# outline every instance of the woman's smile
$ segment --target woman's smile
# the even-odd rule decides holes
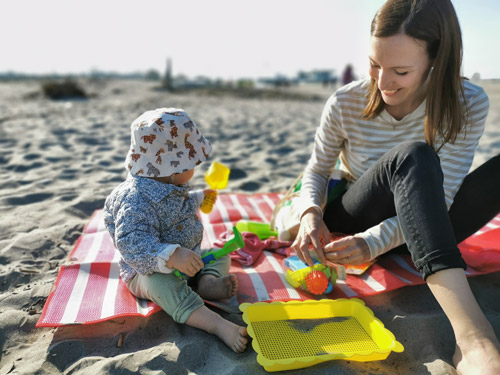
[[[395,89],[393,90],[381,90],[382,94],[389,97],[392,97],[398,93],[401,89]]]

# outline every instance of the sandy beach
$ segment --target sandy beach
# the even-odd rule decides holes
[[[250,345],[243,354],[235,354],[216,337],[194,328],[177,324],[162,311],[147,318],[124,318],[84,327],[34,328],[58,273],[93,212],[102,207],[106,197],[126,175],[123,162],[129,146],[131,121],[145,110],[167,106],[183,108],[198,125],[214,147],[211,158],[231,167],[231,179],[225,192],[284,192],[306,165],[323,105],[332,90],[320,87],[294,88],[303,98],[243,98],[167,92],[154,89],[159,83],[138,81],[80,81],[90,98],[86,100],[49,100],[41,94],[40,83],[32,81],[0,83],[0,259],[0,374],[214,374],[266,374],[256,360],[256,354]],[[385,361],[361,363],[346,361],[334,361],[306,369],[288,372],[306,374],[429,374],[433,375],[456,374],[451,365],[454,337],[449,323],[426,286],[409,287],[365,298],[365,303],[405,347],[404,353],[392,353]],[[477,150],[473,168],[500,152],[500,82],[481,82],[490,98],[490,110],[484,135]],[[500,272],[468,279],[478,300],[500,338]],[[210,164],[206,163],[198,167],[192,186],[202,188],[206,186],[202,175]],[[243,325],[241,314],[224,314],[229,319]],[[122,345],[117,345],[121,333],[124,339]]]

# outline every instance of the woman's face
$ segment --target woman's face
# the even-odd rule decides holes
[[[389,113],[403,116],[413,111],[424,100],[426,93],[426,82],[431,65],[424,43],[403,34],[397,34],[393,36],[380,38],[376,37],[371,37],[370,60],[370,76],[376,81]]]

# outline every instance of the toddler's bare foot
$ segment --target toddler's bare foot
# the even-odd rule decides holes
[[[248,342],[247,333],[247,329],[223,318],[219,315],[205,306],[202,306],[193,312],[187,319],[186,324],[204,330],[209,333],[216,335],[220,339],[230,348],[236,353],[240,353],[244,351]]]
[[[248,342],[247,335],[247,328],[239,326],[225,319],[220,319],[224,322],[217,324],[217,328],[215,334],[229,347],[236,353],[242,353],[246,348]]]
[[[210,300],[217,300],[229,298],[236,295],[238,291],[238,283],[236,275],[231,274],[224,277],[216,277],[213,275],[205,275],[200,278],[198,285],[197,292],[203,299]]]

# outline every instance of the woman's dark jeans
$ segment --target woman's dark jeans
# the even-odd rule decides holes
[[[443,177],[438,156],[430,146],[423,142],[406,142],[390,150],[361,176],[346,192],[331,203],[325,210],[324,220],[330,231],[349,233],[358,233],[378,224],[383,220],[397,215],[407,246],[416,267],[422,274],[425,279],[433,273],[450,268],[466,268],[465,264],[458,249],[457,244],[478,230],[500,212],[500,155],[493,158],[466,176],[448,213],[445,202],[443,186]]]

